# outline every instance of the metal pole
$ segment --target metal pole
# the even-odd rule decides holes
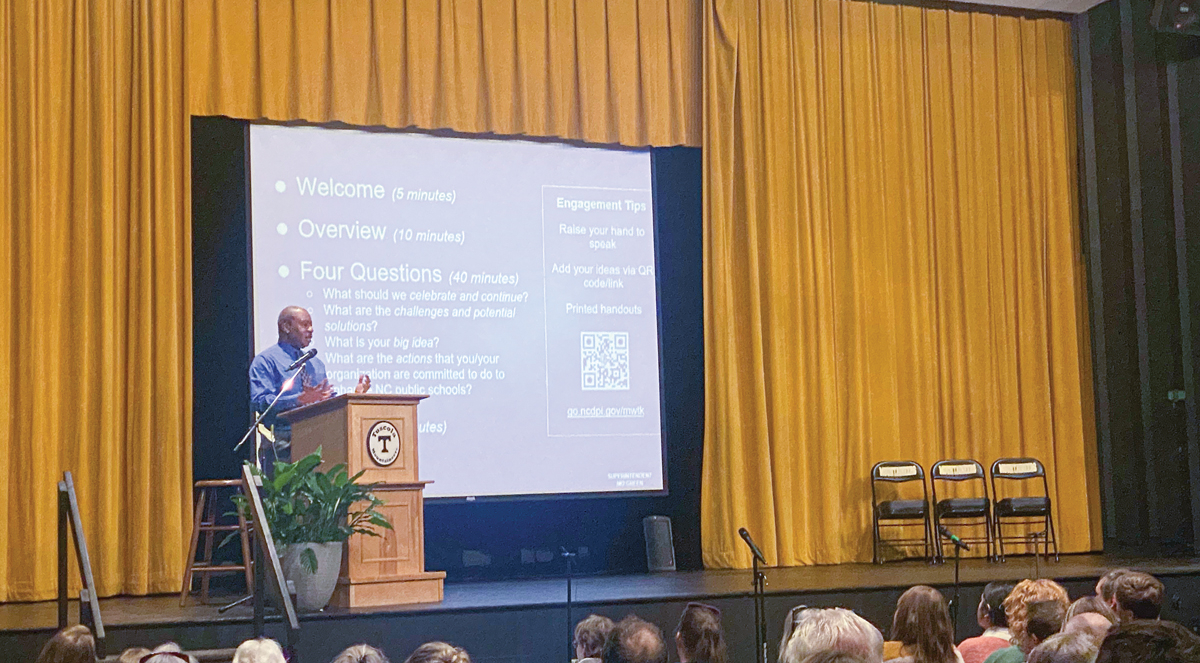
[[[959,634],[959,622],[958,618],[960,598],[960,563],[961,549],[955,545],[954,586],[954,597],[951,608],[951,616],[955,637],[955,642],[960,641]]]
[[[753,594],[755,621],[756,649],[760,663],[768,663],[767,654],[767,644],[765,634],[765,607],[763,602],[764,584],[764,577],[759,568],[758,558],[754,555],[752,568],[753,576]]]
[[[60,631],[67,627],[68,617],[68,521],[69,502],[64,482],[60,481],[58,485],[58,553],[58,627]]]
[[[570,553],[564,548],[562,552],[566,560],[567,578],[566,588],[567,592],[566,597],[566,607],[565,611],[566,615],[567,639],[567,655],[566,662],[575,659],[574,652],[572,613],[572,591],[573,559],[574,553]]]

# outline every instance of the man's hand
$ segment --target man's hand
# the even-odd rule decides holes
[[[354,390],[355,394],[363,394],[368,392],[371,385],[371,381],[369,376],[363,373],[359,378],[356,386]]]
[[[332,396],[332,389],[327,380],[325,380],[314,386],[306,385],[302,387],[302,391],[297,400],[302,405],[306,405],[327,399]]]

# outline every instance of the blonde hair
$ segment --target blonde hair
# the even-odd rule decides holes
[[[387,657],[378,649],[366,644],[358,644],[347,648],[340,653],[331,663],[389,663]]]
[[[444,642],[434,641],[423,644],[406,659],[405,663],[471,663],[468,653],[463,649]]]
[[[147,659],[147,663],[177,663],[180,659],[174,656],[163,655],[161,654],[173,653],[184,654],[191,663],[197,663],[195,657],[185,653],[177,643],[169,641],[158,646],[146,654],[154,654],[154,656]],[[144,653],[143,658],[147,657]],[[141,659],[137,659],[139,663]]]
[[[81,625],[75,625],[62,630],[55,634],[44,646],[36,659],[38,663],[92,663],[96,662],[94,637],[88,627]]]
[[[884,638],[878,629],[861,617],[849,610],[842,608],[819,609],[810,608],[800,611],[796,617],[796,622],[790,633],[785,633],[787,640],[779,657],[780,663],[799,663],[823,651],[832,651],[859,657],[867,663],[883,663]]]
[[[152,653],[150,649],[143,647],[134,647],[124,650],[119,656],[118,663],[140,663],[141,658],[148,654]]]
[[[265,638],[258,638],[243,642],[235,652],[232,663],[287,663],[281,648],[277,641]]]
[[[610,618],[590,613],[588,617],[578,622],[574,630],[573,643],[577,650],[581,650],[582,658],[592,657],[600,658],[608,635],[613,630],[615,623]]]
[[[1028,632],[1029,618],[1029,605],[1041,602],[1055,602],[1061,604],[1063,611],[1067,609],[1070,603],[1066,590],[1056,582],[1046,579],[1031,580],[1027,579],[1017,584],[1004,602],[1006,616],[1014,643],[1027,654],[1038,644],[1035,637]]]

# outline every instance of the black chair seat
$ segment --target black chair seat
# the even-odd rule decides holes
[[[883,502],[878,505],[878,517],[881,519],[906,519],[910,518],[917,519],[924,518],[926,514],[926,502],[923,500],[891,500]]]
[[[1050,500],[1045,497],[1013,497],[999,500],[995,506],[995,512],[997,516],[1007,517],[1038,516],[1045,516],[1050,510]]]
[[[937,514],[939,518],[950,518],[981,517],[986,516],[988,509],[988,500],[984,498],[951,498],[937,502]]]

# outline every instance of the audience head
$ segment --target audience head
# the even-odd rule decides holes
[[[866,659],[859,656],[843,652],[829,651],[814,654],[805,659],[802,663],[867,663]]]
[[[1200,660],[1200,638],[1179,624],[1161,621],[1134,621],[1116,626],[1101,643],[1096,663],[1193,663]]]
[[[1098,647],[1095,641],[1086,635],[1060,633],[1050,637],[1033,649],[1026,658],[1026,663],[1094,663],[1098,652]]]
[[[179,663],[182,661],[186,661],[190,663],[197,663],[195,658],[184,653],[181,647],[175,642],[169,641],[158,646],[139,659],[140,663]]]
[[[1060,632],[1063,627],[1067,605],[1055,600],[1045,600],[1029,604],[1026,631],[1039,643]]]
[[[95,641],[89,628],[82,625],[76,625],[64,629],[55,634],[43,647],[37,659],[37,663],[94,663],[96,659],[95,652]]]
[[[143,658],[144,663],[180,663],[185,660],[188,663],[198,663],[197,659],[189,654],[186,654],[177,643],[168,641],[153,649],[151,653]]]
[[[898,600],[891,633],[892,638],[901,642],[911,651],[915,663],[943,663],[955,660],[953,631],[946,602],[939,591],[929,586],[918,585],[907,590]]]
[[[790,615],[784,631],[788,634],[780,656],[780,663],[802,663],[818,655],[841,655],[860,659],[866,663],[883,663],[883,636],[873,625],[851,611],[842,608],[822,609],[794,609]]]
[[[575,625],[574,638],[575,654],[577,659],[594,658],[600,658],[603,652],[605,642],[614,625],[613,621],[607,617],[592,614]]]
[[[120,663],[140,663],[141,659],[145,656],[152,653],[151,650],[144,647],[135,647],[124,650],[119,656],[117,661]]]
[[[1132,572],[1128,568],[1118,568],[1108,572],[1098,580],[1095,590],[1096,595],[1100,597],[1103,601],[1111,606],[1113,599],[1115,586],[1114,584],[1117,579],[1126,574]]]
[[[681,663],[726,663],[728,656],[722,626],[720,610],[713,606],[700,603],[689,603],[683,612],[675,636],[677,649]]]
[[[423,644],[419,647],[406,659],[405,663],[470,663],[470,658],[465,650],[447,643],[438,641],[434,641]]]
[[[606,641],[602,656],[603,663],[667,663],[667,651],[661,630],[656,626],[633,615],[629,615],[615,624]]]
[[[369,645],[363,644],[358,644],[347,648],[340,653],[331,663],[390,663],[385,655],[378,649]]]
[[[243,642],[235,652],[232,663],[287,663],[279,643],[266,638],[258,638]]]
[[[1139,572],[1129,572],[1119,577],[1114,583],[1114,609],[1119,620],[1123,622],[1134,619],[1156,619],[1160,616],[1164,592],[1164,585],[1151,575]]]
[[[1007,621],[1003,603],[1014,587],[1012,583],[992,582],[986,585],[982,593],[980,602],[977,611],[977,621],[980,626],[985,629],[994,627],[999,628],[1007,628]]]
[[[1037,609],[1037,622],[1034,628],[1037,633],[1043,633],[1053,625],[1052,621],[1057,613],[1058,626],[1046,636],[1059,629],[1069,603],[1068,596],[1064,588],[1056,582],[1046,579],[1031,580],[1027,579],[1017,584],[1004,602],[1005,612],[1014,643],[1027,655],[1040,640],[1035,632],[1031,632],[1030,625],[1031,618],[1030,607],[1035,604],[1049,602],[1057,604],[1057,609],[1050,606],[1042,606]]]
[[[1104,639],[1114,623],[1100,613],[1092,612],[1086,612],[1075,615],[1065,622],[1062,633],[1067,634],[1081,634],[1092,638],[1098,645]]]
[[[1117,618],[1111,607],[1098,596],[1090,595],[1081,598],[1072,603],[1068,609],[1065,618],[1067,622],[1082,614],[1097,614],[1105,618],[1111,623],[1117,623]]]

